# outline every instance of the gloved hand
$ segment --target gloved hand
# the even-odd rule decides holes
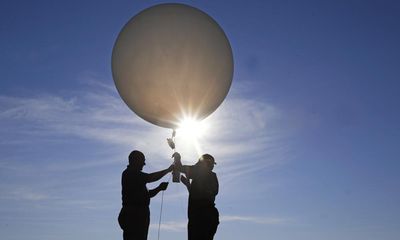
[[[168,182],[162,182],[161,184],[160,182],[159,189],[162,191],[166,190],[168,186]]]

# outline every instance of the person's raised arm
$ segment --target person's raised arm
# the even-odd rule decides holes
[[[180,172],[185,174],[187,178],[191,178],[191,170],[193,166],[186,165],[182,165],[181,162],[181,157],[179,153],[177,152],[175,152],[172,156],[174,159],[174,169]]]
[[[172,165],[166,169],[160,171],[147,174],[146,182],[148,183],[157,181],[167,174],[173,170],[173,165]]]

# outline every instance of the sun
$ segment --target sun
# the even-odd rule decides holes
[[[177,130],[177,135],[181,137],[186,139],[197,140],[202,137],[207,133],[208,128],[207,124],[203,121],[198,121],[194,119],[190,118],[186,118],[181,121]]]
[[[203,145],[204,141],[207,137],[207,133],[208,135],[210,130],[209,131],[210,126],[209,121],[200,121],[190,117],[184,117],[178,125],[176,132],[177,141],[179,142],[179,150],[187,153],[191,153],[194,149],[199,157],[203,152]]]

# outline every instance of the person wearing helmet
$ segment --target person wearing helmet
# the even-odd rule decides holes
[[[129,158],[129,164],[122,174],[121,185],[122,183],[122,208],[119,214],[118,219],[119,224],[123,232],[123,240],[147,240],[148,231],[150,220],[150,213],[149,209],[150,199],[159,193],[159,192],[167,189],[168,182],[163,182],[156,188],[148,190],[146,186],[147,183],[158,181],[160,179],[168,173],[172,171],[173,165],[166,169],[157,172],[147,173],[142,172],[143,167],[145,164],[145,157],[142,152],[135,150],[130,153]]]
[[[212,240],[217,230],[219,223],[219,213],[215,205],[215,198],[218,193],[218,189],[219,187],[217,175],[212,171],[216,163],[214,157],[209,154],[203,154],[194,166],[175,166],[181,172],[185,174],[185,176],[181,175],[181,180],[185,185],[189,191],[188,210],[188,240]],[[180,155],[177,154],[173,157],[180,160]]]

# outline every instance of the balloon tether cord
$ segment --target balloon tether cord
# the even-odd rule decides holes
[[[158,235],[157,239],[159,240],[160,238],[160,233],[161,221],[162,217],[163,207],[164,191],[162,191],[161,202],[160,211],[158,227]],[[175,136],[176,132],[173,128],[172,137],[167,139],[168,144],[175,153]],[[168,182],[169,182],[171,178],[171,174],[168,180]]]
[[[159,240],[160,238],[160,229],[162,216],[163,208],[164,190],[163,192],[162,190],[161,202],[160,213],[159,217],[158,230],[158,235],[157,239]],[[171,174],[168,180],[168,182],[169,182],[171,178]]]

